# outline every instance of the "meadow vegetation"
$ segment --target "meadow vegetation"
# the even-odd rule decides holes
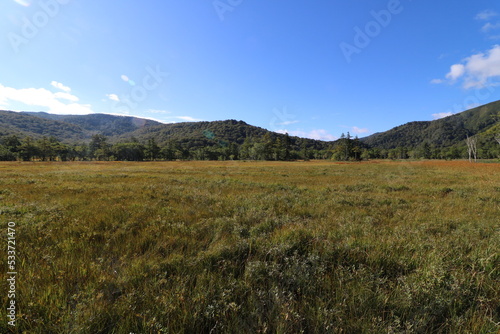
[[[9,220],[17,223],[18,273],[18,317],[16,331],[30,333],[497,333],[500,329],[500,164],[433,161],[413,162],[376,161],[359,163],[309,162],[11,162],[0,162],[0,223],[5,237]],[[9,332],[5,315],[6,294],[2,294],[0,333]],[[6,261],[2,260],[0,277],[5,285]]]

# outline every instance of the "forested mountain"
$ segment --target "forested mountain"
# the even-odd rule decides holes
[[[92,160],[157,160],[193,159],[200,160],[254,159],[268,160],[313,159],[355,160],[381,158],[404,159],[410,158],[441,159],[468,158],[468,152],[465,139],[473,136],[477,146],[478,158],[500,158],[500,101],[498,101],[435,121],[411,122],[382,133],[378,133],[361,139],[342,134],[339,140],[330,142],[294,137],[273,132],[235,120],[165,124],[141,118],[103,114],[79,115],[55,115],[42,112],[22,112],[0,111],[0,160]]]
[[[79,115],[60,115],[50,114],[43,112],[24,112],[0,111],[0,137],[7,135],[30,136],[34,138],[49,137],[53,137],[65,143],[72,143],[80,141],[89,141],[92,135],[99,134],[111,137],[117,137],[126,133],[130,133],[140,128],[163,124],[158,122],[134,117],[118,116],[103,114]]]
[[[258,127],[250,125],[242,121],[231,120],[206,122],[190,122],[166,124],[155,121],[133,117],[104,114],[76,115],[58,115],[41,112],[24,112],[0,111],[0,136],[17,135],[21,137],[30,136],[34,138],[53,137],[60,141],[68,143],[75,143],[83,141],[90,141],[93,135],[99,134],[106,137],[110,143],[123,142],[132,140],[144,143],[153,138],[160,146],[174,141],[181,144],[188,144],[196,147],[233,144],[242,145],[246,138],[260,138],[268,135],[271,139],[284,138],[285,134],[280,134]],[[294,137],[290,137],[293,145],[299,146],[304,144],[311,149],[323,149],[328,147],[329,143],[317,140]]]
[[[405,147],[411,149],[415,148],[425,143],[440,147],[449,147],[458,144],[462,144],[467,136],[484,136],[493,131],[495,126],[497,128],[500,121],[500,100],[492,103],[468,110],[464,112],[433,121],[411,122],[394,128],[388,131],[381,133],[377,133],[361,139],[365,143],[370,146],[385,149],[393,149],[399,147]]]
[[[74,124],[54,120],[46,119],[23,113],[8,111],[0,111],[0,136],[16,135],[20,137],[25,137],[30,136],[34,138],[40,138],[44,136],[49,137],[54,137],[65,142],[73,142],[90,138],[89,134],[85,132],[82,128]]]
[[[146,141],[153,138],[160,144],[164,144],[173,141],[193,147],[199,147],[235,144],[240,145],[244,144],[245,140],[252,138],[263,138],[267,136],[272,140],[280,139],[284,141],[285,135],[277,133],[258,127],[247,124],[243,121],[229,120],[224,121],[200,122],[190,122],[167,124],[140,128],[133,132],[119,136],[123,140],[133,137]],[[320,150],[328,147],[332,144],[324,141],[295,137],[289,137],[290,142],[294,149],[299,149],[305,144],[307,148]]]
[[[331,157],[332,143],[317,140],[288,136],[250,125],[242,121],[231,120],[207,122],[192,122],[168,124],[132,117],[96,114],[82,116],[68,115],[55,115],[47,113],[0,111],[0,160],[31,160],[35,159],[48,160],[87,160],[91,159],[104,160],[184,159],[209,160],[245,159],[276,160],[323,158]]]
[[[118,136],[135,131],[140,128],[157,125],[161,125],[162,123],[156,121],[139,118],[126,116],[118,116],[106,114],[73,115],[58,115],[41,112],[22,112],[25,114],[49,120],[57,121],[75,125],[88,137],[94,134],[101,134],[107,136]]]

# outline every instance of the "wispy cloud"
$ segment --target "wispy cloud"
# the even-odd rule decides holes
[[[308,132],[304,131],[297,130],[293,131],[290,131],[283,129],[275,131],[275,132],[284,134],[288,133],[289,135],[294,136],[318,140],[329,141],[333,141],[337,139],[339,138],[332,135],[327,131],[323,129],[315,129]]]
[[[204,120],[189,116],[173,116],[171,111],[156,109],[150,109],[145,112],[148,113],[158,115],[157,117],[161,117],[161,119],[156,118],[152,117],[147,117],[139,116],[142,118],[149,119],[157,121],[164,123],[168,123],[189,122],[197,122],[204,121]]]
[[[441,84],[445,82],[445,80],[441,79],[434,79],[429,82],[432,84]]]
[[[489,22],[487,23],[480,29],[484,32],[489,32],[493,30],[500,29],[500,22],[498,22],[493,24]]]
[[[477,20],[488,20],[498,15],[495,11],[489,10],[484,10],[476,15],[475,18]]]
[[[193,122],[204,121],[201,119],[199,119],[188,116],[174,116],[173,118],[182,120],[188,122]]]
[[[443,113],[438,113],[432,114],[434,120],[435,120],[447,117],[453,115],[453,113],[451,112],[441,112]]]
[[[369,132],[369,129],[365,128],[360,128],[355,126],[353,127],[352,128],[352,132],[355,134],[365,134]]]
[[[290,125],[300,123],[300,121],[296,120],[289,120],[291,121],[286,121],[279,123],[275,123],[278,125],[285,125],[283,126]]]
[[[465,106],[467,107],[465,109],[467,110],[479,107],[482,104],[478,103],[471,103]]]
[[[366,128],[361,128],[357,126],[352,126],[342,125],[341,127],[346,129],[352,137],[353,133],[355,135],[361,135],[365,134],[370,133],[370,130]]]
[[[80,99],[76,96],[68,93],[67,91],[54,93],[44,88],[28,88],[18,89],[4,86],[0,83],[0,107],[9,108],[12,102],[16,102],[24,104],[31,107],[43,108],[47,112],[55,114],[73,114],[82,115],[94,113],[94,112],[89,104],[82,104],[76,103]]]
[[[476,20],[484,21],[488,21],[482,25],[481,31],[485,34],[486,34],[488,39],[494,40],[499,38],[498,31],[500,28],[500,20],[499,22],[496,18],[494,22],[492,19],[499,15],[498,14],[498,13],[491,10],[485,10],[476,15]]]
[[[308,134],[308,138],[320,140],[332,141],[338,139],[337,137],[329,133],[325,130],[321,129],[315,129],[317,130],[313,130]]]
[[[150,109],[146,112],[157,114],[168,114],[172,113],[170,111],[155,109]]]

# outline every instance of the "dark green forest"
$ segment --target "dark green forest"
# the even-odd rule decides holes
[[[111,144],[108,136],[97,134],[91,137],[90,143],[66,144],[53,137],[44,137],[37,139],[30,137],[23,138],[13,135],[5,136],[0,139],[0,160],[7,161],[88,161],[92,160],[105,161],[136,161],[179,160],[271,160],[326,159],[331,158],[335,145],[330,144],[331,148],[317,148],[308,141],[286,135],[280,136],[272,136],[267,134],[262,137],[246,137],[241,144],[213,139],[188,141],[184,140],[172,140],[160,145],[152,138],[143,143],[136,138]],[[209,138],[213,133],[206,133]]]
[[[355,161],[373,159],[461,159],[470,158],[466,138],[474,138],[477,159],[500,159],[500,101],[492,103],[441,119],[427,122],[411,122],[382,133],[378,133],[361,139],[343,133],[338,140],[329,142],[290,136],[273,132],[235,120],[165,124],[141,118],[98,114],[80,116],[72,115],[54,115],[45,113],[0,111],[0,160],[7,161],[143,161],[166,160],[273,160],[278,161],[320,159],[331,159],[341,161]]]
[[[280,161],[322,159],[331,159],[339,161],[356,161],[374,159],[464,159],[468,157],[466,144],[447,147],[438,147],[425,143],[415,148],[399,147],[392,149],[384,149],[368,147],[356,138],[352,138],[348,135],[333,143],[325,143],[323,147],[313,147],[308,141],[290,137],[286,135],[273,137],[267,134],[261,137],[246,137],[241,144],[222,141],[214,143],[214,139],[207,141],[210,145],[203,145],[203,141],[179,141],[173,140],[161,145],[153,138],[143,143],[136,138],[111,144],[107,136],[97,134],[93,136],[88,143],[66,144],[53,137],[42,137],[38,139],[27,137],[22,138],[15,135],[3,136],[0,140],[0,160],[5,161],[127,161],[188,160],[271,160]],[[485,142],[483,138],[478,144],[478,159],[495,159],[500,157],[500,144]]]

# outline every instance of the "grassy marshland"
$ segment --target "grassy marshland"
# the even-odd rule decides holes
[[[17,300],[19,305],[16,331],[31,333],[498,333],[500,326],[500,164],[471,164],[463,162],[386,162],[365,163],[297,162],[290,163],[248,162],[193,162],[115,163],[0,163],[0,220],[6,245],[7,221],[16,222],[18,267]],[[0,332],[8,332],[6,317],[7,294],[3,292]],[[0,277],[6,288],[7,256],[4,251]]]

